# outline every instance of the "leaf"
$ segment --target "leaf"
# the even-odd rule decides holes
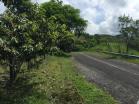
[[[12,37],[11,41],[12,43],[16,43],[17,45],[18,41],[16,37]]]

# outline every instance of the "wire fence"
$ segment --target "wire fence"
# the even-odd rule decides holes
[[[126,57],[139,59],[139,56],[135,55],[125,54],[121,53],[117,53],[113,52],[103,51],[103,53],[116,55],[122,56]]]

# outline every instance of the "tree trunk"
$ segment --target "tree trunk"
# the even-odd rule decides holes
[[[10,65],[9,66],[10,70],[10,74],[9,72],[10,76],[10,82],[13,83],[14,82],[16,78],[18,73],[20,72],[21,66],[22,64],[20,63],[23,63],[18,61],[20,60],[17,60],[17,57],[14,57],[10,58]]]
[[[127,48],[126,53],[129,53],[129,44],[127,44]]]
[[[118,44],[117,42],[118,48],[118,53],[119,53],[123,52],[121,51],[121,47],[122,43],[120,41]]]
[[[31,60],[28,60],[27,63],[27,68],[30,72],[31,66]]]
[[[10,66],[10,82],[12,83],[16,78],[16,72],[14,67],[12,66]]]
[[[45,55],[44,53],[43,58],[46,59],[46,54]]]
[[[129,41],[127,40],[126,52],[127,54],[129,51]]]

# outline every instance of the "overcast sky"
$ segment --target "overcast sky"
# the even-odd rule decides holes
[[[92,34],[98,33],[109,34],[116,34],[118,31],[118,23],[117,21],[119,16],[124,14],[132,16],[135,19],[139,19],[139,0],[64,0],[62,1],[66,4],[69,4],[81,10],[81,15],[84,19],[88,20],[88,26],[86,31]],[[1,2],[0,4],[0,13],[2,13],[3,12],[5,8]],[[31,0],[34,2],[42,3],[50,0]]]

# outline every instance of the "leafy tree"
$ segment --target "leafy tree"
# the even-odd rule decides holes
[[[68,31],[66,25],[63,25],[59,27],[59,31],[60,29],[59,34],[59,35],[57,39],[57,47],[66,52],[68,52],[72,51],[72,50],[74,46],[74,34],[73,33]]]
[[[135,32],[134,23],[133,19],[131,17],[127,16],[124,15],[124,16],[119,17],[119,22],[120,32],[122,36],[124,41],[125,41],[127,49],[126,47],[126,53],[128,53],[129,49],[129,43],[131,39],[134,35]]]
[[[129,41],[129,46],[136,50],[139,50],[139,20],[134,20],[134,31],[133,29],[134,35],[132,37],[130,43]]]
[[[81,34],[85,29],[85,28],[87,25],[86,21],[82,18],[80,16],[80,11],[77,9],[76,9],[69,5],[63,5],[61,1],[52,0],[49,2],[43,3],[41,6],[42,9],[43,7],[43,11],[46,17],[46,18],[50,18],[51,16],[55,16],[57,18],[57,22],[62,25],[63,24],[65,24],[66,25],[68,30],[72,32],[76,33],[77,36],[80,36]]]
[[[1,24],[0,25],[1,34],[0,39],[1,40],[0,47],[0,53],[1,59],[5,60],[5,61],[10,68],[10,77],[11,81],[15,80],[16,77],[18,72],[20,71],[21,66],[25,60],[26,61],[29,58],[33,58],[37,51],[38,51],[42,50],[43,44],[42,45],[41,41],[37,41],[36,38],[32,38],[34,37],[38,37],[38,34],[34,34],[37,32],[38,28],[36,23],[26,18],[27,17],[26,14],[24,14],[16,15],[9,10],[7,10],[0,19]]]
[[[56,46],[60,49],[67,52],[72,50],[74,42],[74,34],[72,32],[68,31],[67,27],[64,23],[63,25],[59,24],[56,17],[54,16],[51,17],[47,20],[49,21],[47,25],[47,31],[45,35],[48,36],[44,39],[47,40],[46,45],[47,49],[51,49],[51,47],[55,47]]]

